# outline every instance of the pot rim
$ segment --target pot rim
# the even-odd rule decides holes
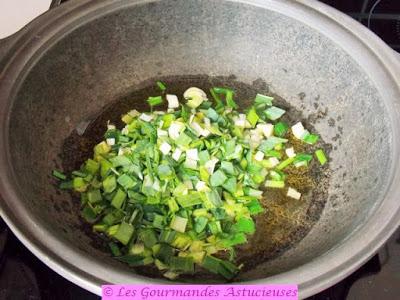
[[[396,182],[400,182],[400,101],[400,64],[394,52],[381,40],[369,30],[354,20],[333,8],[314,0],[226,0],[232,2],[238,2],[274,11],[298,20],[337,41],[338,45],[350,53],[357,53],[357,61],[365,70],[376,85],[380,93],[385,95],[383,99],[389,113],[393,135],[391,177],[381,201],[377,204],[367,221],[353,231],[346,239],[325,253],[294,269],[263,279],[248,281],[247,284],[299,283],[299,297],[304,298],[319,292],[346,277],[374,254],[400,225],[400,203],[396,199],[400,189]],[[150,278],[124,271],[113,271],[99,259],[94,258],[70,245],[66,245],[51,229],[41,225],[41,221],[30,214],[19,200],[18,187],[10,162],[8,148],[8,127],[9,109],[18,87],[33,64],[44,50],[80,25],[119,9],[160,0],[71,0],[61,6],[45,13],[26,26],[18,35],[18,39],[0,77],[0,170],[0,189],[2,197],[7,200],[0,201],[0,213],[7,224],[24,245],[47,265],[61,275],[76,284],[101,296],[101,284],[105,284],[110,275],[122,282],[147,284]],[[152,283],[166,283],[162,280],[152,279]]]

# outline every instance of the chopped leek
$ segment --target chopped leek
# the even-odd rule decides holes
[[[166,278],[173,279],[184,273],[194,273],[196,265],[230,280],[240,271],[233,261],[235,246],[247,243],[248,237],[256,232],[254,216],[264,212],[263,199],[271,191],[263,187],[285,190],[287,197],[298,200],[303,195],[292,187],[286,187],[292,168],[308,166],[313,157],[308,151],[320,143],[320,136],[305,129],[302,123],[289,124],[279,119],[287,112],[273,104],[273,97],[257,94],[252,105],[243,113],[238,111],[234,90],[223,87],[211,87],[209,98],[203,90],[192,86],[186,90],[180,102],[177,95],[166,94],[166,84],[156,81],[162,96],[148,97],[150,112],[140,112],[132,110],[121,117],[124,126],[121,130],[109,122],[103,139],[94,147],[92,156],[79,169],[67,174],[55,169],[51,174],[59,180],[59,187],[80,193],[81,214],[83,219],[90,224],[94,232],[102,234],[109,238],[108,247],[115,258],[132,266],[154,265]],[[327,158],[321,148],[313,153],[321,165],[326,164]],[[153,111],[154,107],[163,104],[165,99],[168,104],[168,111]],[[230,252],[230,260],[218,259],[220,251]],[[305,144],[299,148],[298,143]]]
[[[319,149],[315,151],[315,154],[317,158],[321,165],[324,165],[327,161],[326,155],[325,154],[323,150],[321,149]]]
[[[165,91],[166,90],[166,86],[163,82],[159,81],[156,82],[156,83],[159,88],[161,91]]]

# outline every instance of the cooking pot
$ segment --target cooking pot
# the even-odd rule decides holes
[[[60,193],[51,177],[54,168],[71,168],[83,160],[79,151],[96,141],[80,140],[87,130],[97,131],[89,124],[97,118],[117,118],[122,109],[141,107],[140,91],[148,91],[156,79],[163,79],[173,91],[180,92],[183,86],[208,86],[216,83],[243,89],[241,104],[245,106],[248,96],[256,91],[280,95],[281,102],[317,131],[331,150],[328,173],[317,185],[322,191],[312,199],[301,220],[311,226],[297,228],[295,220],[287,218],[286,223],[293,224],[294,232],[303,232],[288,244],[282,244],[277,254],[241,273],[236,281],[256,284],[295,283],[299,285],[301,297],[307,297],[332,285],[351,273],[377,251],[400,223],[399,181],[400,101],[400,65],[394,53],[379,38],[350,18],[323,4],[310,0],[238,0],[234,1],[200,0],[71,0],[36,19],[14,36],[2,42],[0,64],[0,167],[1,215],[20,240],[39,258],[58,273],[85,289],[100,294],[100,285],[106,283],[168,283],[163,279],[149,277],[116,261],[100,246],[79,216],[79,204],[67,193]],[[205,282],[200,277],[183,280],[198,283]],[[277,239],[279,225],[270,237]],[[285,240],[287,231],[279,233]]]

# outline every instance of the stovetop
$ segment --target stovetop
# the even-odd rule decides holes
[[[92,294],[68,281],[50,269],[26,249],[16,238],[0,218],[0,299],[25,300],[51,300],[55,299],[76,300],[99,300],[98,296]],[[308,299],[309,300],[356,300],[361,299],[365,300],[376,299],[385,300],[400,299],[400,228],[378,253],[359,269],[336,285]],[[344,12],[370,28],[395,50],[400,52],[400,0],[321,0],[324,2]],[[68,0],[53,0],[53,2],[64,2]]]

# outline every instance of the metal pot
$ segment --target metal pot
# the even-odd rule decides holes
[[[71,281],[99,295],[102,283],[145,283],[166,281],[141,275],[116,262],[94,242],[79,218],[79,207],[69,195],[58,193],[50,175],[53,168],[60,167],[65,156],[60,157],[70,135],[115,100],[124,99],[153,83],[155,79],[166,78],[172,88],[183,83],[193,85],[201,78],[204,85],[215,81],[233,85],[240,84],[253,90],[275,93],[283,97],[288,105],[302,111],[302,118],[314,126],[326,142],[332,145],[329,182],[324,184],[325,192],[317,199],[322,205],[315,215],[308,216],[315,221],[303,237],[280,252],[279,256],[268,260],[241,274],[238,280],[253,283],[298,283],[301,297],[307,297],[335,283],[349,274],[375,253],[400,223],[399,181],[400,111],[400,66],[392,51],[380,39],[348,17],[316,1],[308,0],[239,0],[235,1],[197,0],[132,1],[122,0],[72,0],[36,19],[21,31],[7,40],[0,51],[0,165],[1,215],[21,241],[46,264]],[[128,103],[135,106],[141,104],[136,100]]]

